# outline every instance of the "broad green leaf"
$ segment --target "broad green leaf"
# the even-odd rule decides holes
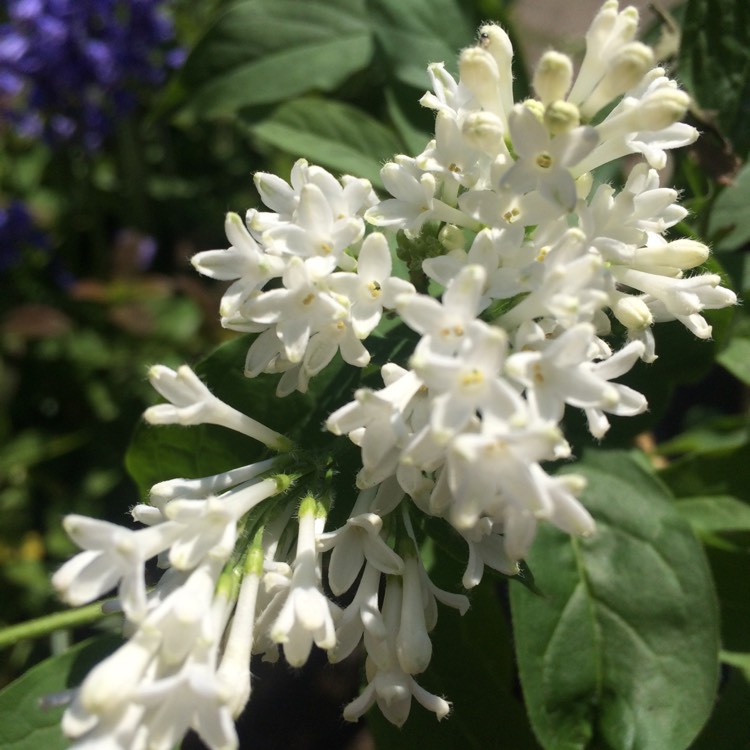
[[[703,552],[687,523],[681,518],[663,487],[625,452],[587,451],[573,469],[589,480],[583,500],[597,521],[597,532],[588,540],[573,539],[547,524],[542,527],[527,559],[543,596],[535,596],[521,587],[510,588],[514,630],[522,686],[531,721],[540,742],[550,750],[605,748],[609,750],[685,750],[697,734],[712,710],[718,673],[718,621],[715,592]]]
[[[341,173],[346,173],[369,179],[376,187],[381,185],[379,173],[384,162],[403,150],[403,145],[394,132],[361,110],[344,103],[315,98],[303,98],[280,106],[270,117],[250,126],[251,133],[259,139],[296,157],[303,157]]]
[[[679,58],[679,78],[694,97],[700,109],[715,112],[721,130],[732,142],[737,153],[744,157],[750,148],[750,132],[747,127],[748,110],[747,105],[750,95],[750,6],[746,0],[689,0],[684,14]]]
[[[742,331],[738,330],[729,342],[726,348],[717,356],[717,361],[733,375],[747,385],[750,385],[750,325],[745,325]],[[750,320],[745,322],[750,324]]]
[[[116,648],[121,639],[113,636],[104,636],[86,641],[58,656],[52,657],[34,667],[0,692],[0,746],[5,750],[64,750],[70,744],[63,736],[59,725],[64,708],[44,707],[39,701],[70,688],[77,687],[91,668]]]
[[[717,237],[715,248],[719,250],[737,250],[750,240],[750,213],[746,210],[750,202],[750,164],[746,164],[737,175],[732,185],[724,188],[716,200],[711,209],[709,221],[709,232],[711,237]]]
[[[681,515],[689,522],[697,533],[709,533],[743,531],[750,531],[750,505],[742,502],[731,496],[715,496],[711,497],[697,497],[681,498],[675,506]]]
[[[209,30],[194,50],[184,69],[183,85],[190,93],[188,109],[199,116],[210,117],[235,113],[243,107],[280,102],[312,91],[331,91],[369,63],[373,50],[372,39],[364,17],[363,0],[245,0],[231,5]]]
[[[400,81],[421,90],[430,86],[426,70],[429,63],[444,62],[449,70],[455,73],[457,69],[456,62],[459,50],[473,42],[476,29],[476,21],[461,10],[461,5],[451,0],[366,0],[371,20],[378,42],[385,52],[394,75]]]
[[[658,446],[658,454],[668,456],[674,456],[682,454],[715,454],[731,451],[737,448],[747,445],[750,440],[750,433],[745,418],[736,416],[723,416],[710,420],[706,420],[701,424],[682,433]]]
[[[750,461],[748,461],[750,432],[748,428],[741,443],[730,449],[714,452],[700,452],[684,456],[672,462],[659,472],[660,478],[665,482],[676,497],[728,495],[740,498],[750,498],[749,490],[750,484]]]
[[[514,669],[510,633],[506,617],[500,605],[502,590],[488,579],[470,593],[471,609],[462,617],[454,610],[441,607],[437,626],[431,635],[433,642],[433,658],[426,672],[416,676],[418,684],[452,702],[452,713],[440,722],[414,701],[409,718],[401,729],[394,727],[375,708],[368,715],[368,724],[375,737],[377,747],[392,750],[413,750],[420,747],[457,748],[464,750],[483,750],[502,747],[517,750],[534,750],[539,747],[533,736],[521,703],[513,692]]]

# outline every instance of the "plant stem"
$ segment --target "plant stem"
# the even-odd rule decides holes
[[[109,615],[102,611],[102,601],[89,605],[48,615],[4,628],[0,630],[0,648],[6,647],[24,639],[41,637],[61,629],[84,625],[94,622]]]

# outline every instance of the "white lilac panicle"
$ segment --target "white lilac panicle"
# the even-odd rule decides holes
[[[316,645],[336,663],[365,643],[367,683],[361,695],[344,708],[344,718],[354,721],[374,704],[398,727],[406,721],[414,698],[441,720],[451,704],[421,688],[414,678],[429,667],[438,602],[465,613],[467,598],[435,587],[418,553],[430,524],[412,524],[411,516],[449,525],[467,552],[462,584],[467,590],[481,583],[486,567],[511,577],[529,550],[541,522],[580,537],[595,533],[595,522],[581,501],[586,482],[574,473],[550,475],[548,465],[572,456],[561,424],[569,407],[583,410],[593,437],[603,437],[611,416],[633,416],[647,409],[645,396],[617,381],[641,361],[656,359],[655,325],[676,319],[701,339],[712,335],[704,312],[737,303],[718,274],[701,271],[710,248],[674,232],[687,213],[659,176],[670,150],[694,142],[698,131],[682,121],[690,101],[637,38],[638,12],[607,0],[591,24],[582,63],[554,50],[543,53],[533,75],[533,96],[521,103],[513,100],[513,49],[508,34],[493,23],[480,28],[477,44],[461,52],[456,79],[438,62],[427,69],[433,87],[420,101],[436,113],[434,136],[418,155],[396,155],[380,172],[388,195],[379,201],[369,182],[296,161],[289,182],[268,173],[255,174],[255,185],[266,209],[225,217],[228,248],[198,253],[192,263],[202,275],[230,283],[220,304],[222,326],[256,335],[245,360],[246,376],[278,375],[278,396],[302,390],[338,356],[350,367],[366,368],[371,358],[366,342],[386,317],[399,318],[387,338],[409,329],[418,343],[397,362],[379,362],[383,388],[363,379],[348,404],[345,393],[324,424],[331,434],[347,436],[361,451],[356,500],[341,492],[335,501],[349,513],[338,528],[325,531],[329,476],[341,469],[324,446],[293,446],[290,440],[218,399],[190,368],[152,367],[149,379],[167,402],[145,411],[151,424],[222,425],[285,454],[213,476],[160,481],[131,513],[145,528],[133,529],[71,515],[64,526],[83,551],[59,569],[53,581],[64,600],[78,606],[115,590],[130,640],[86,677],[62,723],[75,748],[168,749],[192,728],[212,750],[237,747],[233,723],[251,694],[250,655],[302,666]],[[594,169],[629,154],[638,160],[621,187],[599,183]],[[147,592],[144,568],[154,557],[163,577]],[[390,255],[395,244],[411,275],[406,282]],[[342,610],[326,592],[350,597]]]

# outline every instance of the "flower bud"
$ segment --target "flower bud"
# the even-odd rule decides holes
[[[612,309],[613,313],[618,320],[628,329],[637,331],[645,329],[653,324],[653,316],[650,310],[644,301],[639,297],[624,295],[617,300]]]
[[[494,58],[500,75],[506,74],[511,75],[511,67],[513,55],[513,49],[511,41],[507,33],[499,26],[495,24],[487,24],[479,28],[479,46],[488,52]]]
[[[581,105],[581,109],[585,116],[592,117],[601,109],[615,99],[636,86],[647,72],[654,64],[654,55],[652,49],[646,45],[639,42],[631,42],[623,47],[611,61],[610,69],[594,90]]]
[[[568,99],[579,105],[588,98],[610,66],[610,62],[624,46],[633,40],[638,26],[638,10],[631,6],[618,13],[618,4],[616,0],[605,2],[586,33],[586,53],[580,67],[579,72]]]
[[[504,129],[501,119],[489,111],[477,111],[469,114],[462,125],[462,134],[470,145],[477,148],[487,154],[493,156],[501,153],[504,147]]]
[[[636,109],[638,117],[636,130],[657,131],[668,127],[681,119],[686,113],[690,103],[690,96],[685,92],[673,87],[660,87],[652,95],[643,100],[642,105]]]
[[[479,28],[480,48],[485,50],[491,55],[495,62],[499,78],[499,93],[502,110],[505,116],[512,109],[514,101],[512,83],[513,79],[512,70],[513,47],[508,34],[499,26],[491,24]]]
[[[635,262],[638,265],[644,264],[664,266],[681,269],[695,268],[703,263],[709,257],[709,249],[704,243],[684,238],[665,244],[640,248],[636,251]]]
[[[575,180],[577,198],[586,199],[591,191],[593,184],[593,175],[589,172],[585,172]]]
[[[461,229],[455,225],[451,224],[445,224],[439,233],[438,238],[440,242],[447,251],[457,250],[461,250],[465,248],[465,240],[464,235]]]
[[[558,100],[549,104],[545,109],[543,119],[544,124],[549,132],[554,135],[570,131],[580,125],[580,114],[578,108],[575,104],[562,100]]]
[[[602,6],[585,35],[587,47],[587,55],[590,48],[600,53],[605,49],[631,41],[635,36],[639,21],[638,9],[630,5],[618,13],[618,0],[608,0]]]
[[[396,651],[399,664],[406,674],[417,674],[423,672],[429,664],[432,653],[432,645],[427,631],[423,601],[423,595],[419,571],[420,562],[414,557],[406,557],[405,562],[405,567],[403,575],[403,594],[399,627],[396,639]]]
[[[567,55],[551,50],[542,56],[535,70],[533,80],[533,86],[540,100],[546,105],[558,100],[564,99],[571,86],[573,74],[573,63]]]
[[[477,47],[471,47],[462,51],[459,60],[459,69],[462,83],[470,90],[483,108],[498,115],[503,112],[503,106],[500,96],[500,75],[494,58],[484,49]]]
[[[80,689],[80,700],[85,709],[95,715],[105,714],[124,702],[130,700],[148,666],[152,662],[161,642],[161,634],[139,631],[134,637],[93,668],[84,681]]]

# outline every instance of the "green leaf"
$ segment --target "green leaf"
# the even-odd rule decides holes
[[[267,143],[296,157],[303,157],[339,172],[351,174],[369,179],[376,186],[382,186],[379,175],[382,164],[404,149],[400,139],[388,128],[361,110],[344,103],[315,98],[303,98],[280,106],[271,116],[256,124],[250,125],[250,133]]]
[[[727,651],[721,651],[721,661],[724,663],[739,669],[744,673],[746,679],[750,681],[750,653],[739,653]]]
[[[750,428],[745,426],[744,431],[738,433],[737,437],[742,437],[731,447],[717,451],[698,451],[675,460],[659,472],[660,478],[665,482],[676,497],[711,496],[728,495],[740,498],[747,497],[750,484],[750,462],[748,462],[748,446],[750,442]]]
[[[718,196],[711,209],[709,221],[709,233],[711,237],[716,237],[715,249],[730,251],[738,249],[750,241],[750,213],[746,210],[750,202],[750,164],[746,164],[738,173],[732,185],[724,188]]]
[[[722,131],[732,142],[737,153],[744,157],[750,148],[750,131],[747,127],[750,97],[750,6],[746,0],[688,0],[684,16],[679,57],[679,78],[691,93],[701,109],[714,112]]]
[[[686,497],[681,499],[675,505],[681,515],[687,520],[697,533],[709,533],[743,531],[750,531],[750,505],[746,504],[731,496]]]
[[[217,20],[194,50],[183,71],[183,87],[191,92],[187,110],[204,118],[232,114],[244,107],[280,102],[312,91],[331,91],[368,64],[373,52],[372,38],[365,22],[363,0],[244,0],[233,5]]]
[[[747,445],[750,438],[746,421],[743,417],[733,416],[723,416],[705,421],[701,424],[682,433],[658,446],[658,454],[668,456],[675,456],[681,454],[716,454],[725,453],[741,447]]]
[[[460,4],[451,0],[369,0],[367,4],[377,39],[388,59],[389,65],[397,79],[420,90],[424,90],[429,87],[429,80],[426,70],[429,63],[444,62],[448,70],[455,73],[457,69],[456,61],[460,49],[472,43],[476,30],[476,21],[463,12]]]
[[[750,385],[750,325],[744,325],[745,330],[736,333],[729,342],[726,348],[717,357],[718,362],[733,375],[747,385]]]
[[[521,587],[511,588],[511,602],[520,676],[532,725],[543,746],[552,750],[603,748],[610,750],[685,750],[712,711],[718,673],[718,619],[714,589],[702,549],[661,485],[625,452],[587,451],[574,468],[589,480],[583,500],[597,522],[597,532],[588,540],[573,539],[548,525],[542,526],[528,559],[543,597],[535,596]]]
[[[58,656],[52,657],[37,665],[0,692],[0,746],[5,750],[64,750],[70,744],[63,736],[59,725],[64,708],[47,707],[40,706],[40,700],[79,685],[89,670],[117,647],[122,639],[114,636],[103,636],[86,641]]]

